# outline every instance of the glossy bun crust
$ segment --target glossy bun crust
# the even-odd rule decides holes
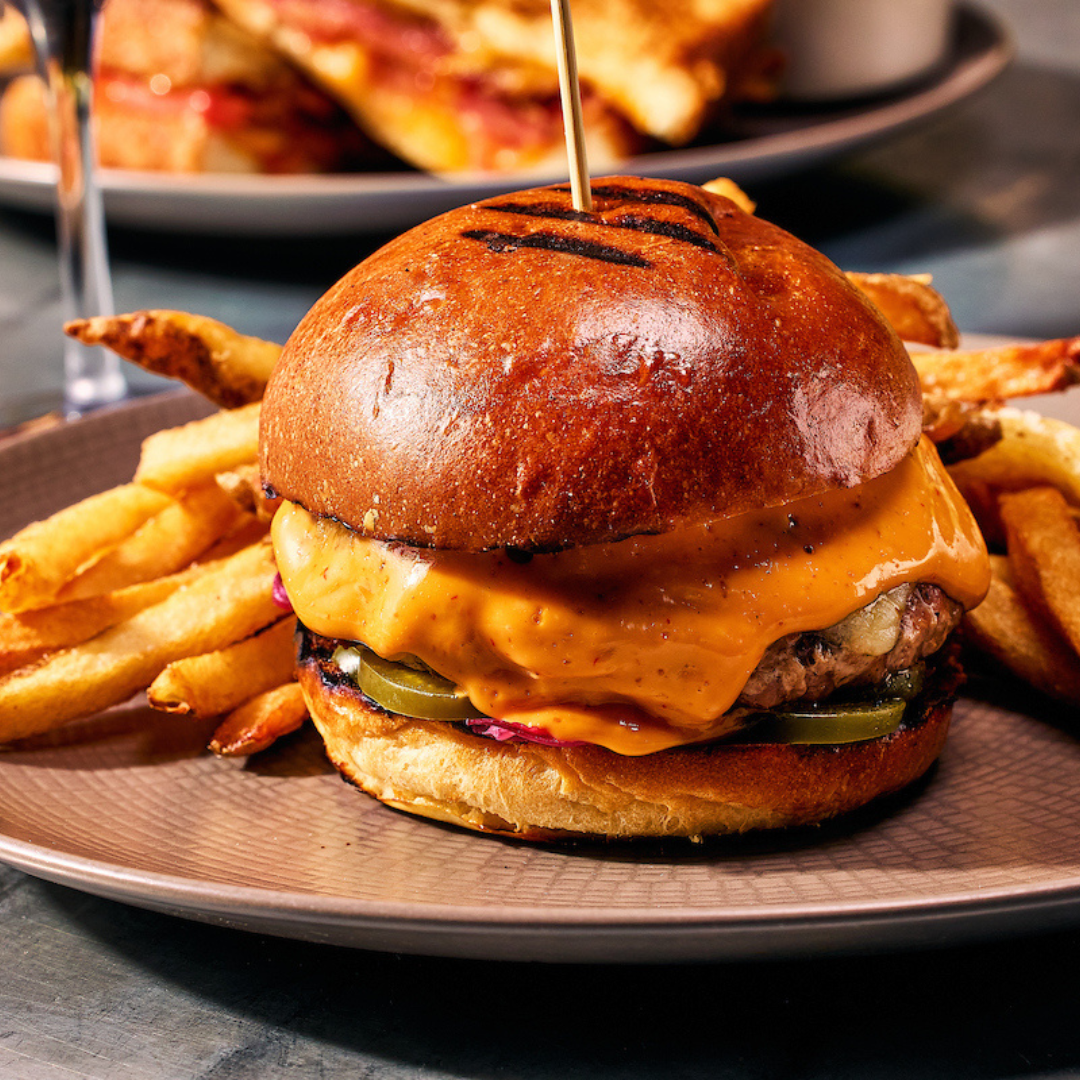
[[[397,809],[481,831],[539,840],[592,836],[616,839],[681,836],[694,838],[815,824],[851,812],[884,795],[898,792],[922,776],[941,753],[950,721],[958,671],[950,660],[943,663],[924,698],[910,706],[904,725],[893,734],[867,741],[829,747],[721,742],[677,748],[639,757],[625,757],[595,746],[555,748],[520,742],[498,742],[445,722],[416,720],[384,712],[346,682],[333,680],[310,653],[300,663],[297,677],[330,759],[344,777],[369,794]]]
[[[726,516],[867,480],[894,467],[920,436],[921,400],[917,376],[898,338],[877,311],[826,258],[782,230],[695,186],[669,181],[614,178],[594,182],[594,213],[577,213],[565,186],[509,194],[444,214],[398,237],[355,268],[317,302],[287,343],[263,401],[261,435],[263,478],[281,495],[367,535],[416,545],[479,550],[509,546],[542,551],[666,530],[683,521]]]

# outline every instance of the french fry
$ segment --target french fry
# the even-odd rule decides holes
[[[292,616],[282,619],[251,637],[219,650],[189,657],[172,662],[153,680],[148,691],[148,699],[154,708],[162,711],[194,715],[199,718],[212,717],[231,711],[247,700],[292,678],[295,664],[294,636],[297,620]]]
[[[994,412],[968,403],[930,399],[924,395],[923,402],[923,434],[933,441],[943,463],[948,466],[984,453],[1001,440],[1001,427]]]
[[[216,730],[209,745],[213,752],[222,756],[249,755],[266,749],[279,738],[299,728],[308,717],[307,708],[298,684],[290,682],[259,695],[241,706],[229,715]]]
[[[169,597],[83,643],[49,656],[36,666],[19,670],[0,680],[0,743],[44,732],[118,704],[149,685],[168,664],[183,657],[213,651],[248,636],[279,618],[282,613],[271,598],[275,568],[269,545],[264,543],[246,549],[222,562],[209,566]]]
[[[987,595],[983,602],[964,616],[964,634],[971,643],[1017,676],[1050,695],[1080,705],[1080,666],[1076,655],[1057,634],[1029,611],[1015,591],[995,572]]]
[[[1009,345],[979,350],[956,350],[952,351],[912,350],[910,354],[925,392],[963,401],[994,402],[1012,398],[1059,391],[1080,381],[1080,337],[1029,344]]]
[[[720,177],[702,184],[703,189],[711,193],[728,198],[747,213],[753,214],[757,206],[744,191],[732,179],[725,177]]]
[[[23,15],[10,5],[0,6],[0,74],[6,75],[32,65],[34,61],[34,49],[29,29]]]
[[[139,464],[135,474],[135,481],[155,490],[173,494],[213,480],[216,475],[255,461],[258,455],[259,402],[232,410],[218,412],[204,419],[155,433],[144,440]]]
[[[1001,408],[993,412],[1001,427],[1001,439],[982,454],[949,466],[949,473],[973,511],[989,543],[1002,543],[1004,532],[999,513],[998,496],[1000,492],[1048,485],[1058,489],[1070,505],[1080,508],[1080,429],[1062,421],[1013,408]]]
[[[134,533],[65,585],[56,596],[58,603],[102,594],[173,573],[193,562],[237,523],[240,513],[234,502],[214,483],[206,483],[186,493],[145,523]]]
[[[80,572],[129,536],[146,521],[169,505],[171,501],[166,495],[137,484],[126,484],[87,498],[43,520],[31,524],[0,545],[0,611],[19,612],[52,603],[63,586]]]
[[[1080,669],[1080,532],[1064,498],[1056,488],[1040,487],[1001,495],[1001,516],[1005,530],[1009,561],[1018,590],[1029,607],[1054,627],[1076,652],[1075,664]]]
[[[236,526],[220,539],[200,557],[200,562],[207,562],[231,556],[245,547],[258,542],[268,535],[268,523],[250,515],[242,514]]]
[[[992,576],[1000,580],[1015,592],[1016,586],[1010,562],[1006,554],[989,553],[989,558],[991,565]]]
[[[977,404],[957,401],[940,395],[924,394],[922,399],[923,407],[922,433],[936,443],[943,442],[959,433],[967,423],[970,417],[982,407]]]
[[[272,518],[281,501],[279,497],[271,498],[267,496],[261,481],[259,465],[253,462],[230,471],[217,474],[216,480],[218,485],[241,509],[254,514],[262,520],[269,522]]]
[[[851,272],[845,275],[881,312],[904,341],[952,350],[959,344],[959,333],[946,303],[939,293],[931,287],[929,275],[911,275]]]
[[[101,316],[71,321],[64,326],[65,332],[88,345],[103,345],[146,370],[180,380],[216,404],[230,409],[260,400],[281,349],[280,345],[244,335],[213,319],[180,311],[151,310],[113,316]]]
[[[165,599],[194,576],[195,570],[189,569],[169,576],[137,584],[114,592],[15,614],[0,614],[0,676],[34,662],[49,653],[79,644],[144,609]]]

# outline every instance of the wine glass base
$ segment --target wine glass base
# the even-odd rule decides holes
[[[127,394],[127,384],[121,373],[117,371],[93,376],[70,379],[65,388],[64,409],[67,416],[77,416],[101,406],[115,403],[123,399]]]

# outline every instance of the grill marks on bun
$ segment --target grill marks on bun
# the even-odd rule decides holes
[[[628,215],[609,223],[605,223],[621,229],[625,229],[647,234],[662,236],[720,254],[720,250],[715,243],[695,230],[675,222],[634,215]]]
[[[482,242],[492,253],[509,253],[524,248],[538,249],[583,257],[609,263],[646,268],[652,265],[650,261],[633,252],[628,252],[616,247],[592,242],[578,238],[542,231],[520,236],[488,230],[467,230],[460,233],[463,238]]]
[[[719,235],[719,230],[712,212],[697,197],[663,187],[655,187],[640,183],[632,185],[611,183],[595,185],[591,188],[595,205],[601,212],[608,203],[623,205],[638,203],[647,205],[679,207],[699,218],[714,234]],[[570,190],[568,185],[561,185],[558,190],[566,192]]]
[[[602,185],[593,188],[594,211],[580,211],[562,201],[547,199],[524,201],[515,198],[509,201],[490,200],[485,209],[492,214],[517,216],[535,221],[569,222],[662,237],[696,247],[718,255],[726,254],[718,242],[719,227],[709,210],[692,197],[661,188]],[[501,253],[515,251],[521,248],[538,248],[646,269],[653,263],[638,251],[585,240],[550,231],[535,231],[523,235],[484,230],[469,230],[462,233],[463,238],[484,242],[491,251]],[[636,206],[670,208],[688,213],[692,219],[688,223],[674,219],[671,214],[661,216],[628,210]],[[551,193],[568,197],[569,187],[561,186],[551,189]]]
[[[564,184],[491,199],[482,204],[485,208],[496,211],[526,213],[535,208],[566,220],[591,221],[611,210],[620,210],[630,205],[665,206],[683,209],[698,219],[717,236],[720,232],[714,216],[715,206],[712,210],[693,195],[663,187],[651,187],[646,181],[633,184],[592,184],[593,208],[591,212],[578,211],[569,203],[570,187]],[[560,196],[563,200],[560,204],[550,200],[553,195]],[[525,201],[520,201],[524,195],[530,197]],[[681,185],[689,190],[689,185]]]

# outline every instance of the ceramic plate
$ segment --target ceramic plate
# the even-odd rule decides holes
[[[1063,707],[1039,703],[1030,692],[977,685],[957,707],[953,734],[935,773],[914,791],[843,824],[766,840],[552,849],[465,833],[388,810],[338,780],[310,729],[249,760],[217,760],[206,752],[207,727],[152,713],[137,701],[0,754],[0,859],[43,878],[155,910],[244,929],[359,947],[452,956],[563,961],[671,961],[815,954],[928,945],[1080,922],[1080,720]],[[130,479],[143,435],[207,411],[204,403],[184,394],[153,398],[0,444],[0,536],[95,490]],[[1057,407],[1080,421],[1080,402],[1061,396]]]
[[[178,230],[230,234],[311,235],[349,231],[387,232],[406,227],[446,209],[507,190],[564,178],[550,174],[444,179],[415,172],[299,177],[205,175],[185,177],[105,170],[101,180],[110,223]],[[959,10],[953,46],[945,63],[934,74],[898,93],[840,105],[742,110],[720,143],[705,137],[701,145],[639,157],[621,165],[619,171],[701,182],[723,174],[747,183],[801,168],[896,131],[956,103],[986,85],[1007,65],[1012,49],[1008,36],[998,22],[976,9],[964,7]],[[0,158],[0,202],[25,208],[52,209],[53,168],[48,164]]]

